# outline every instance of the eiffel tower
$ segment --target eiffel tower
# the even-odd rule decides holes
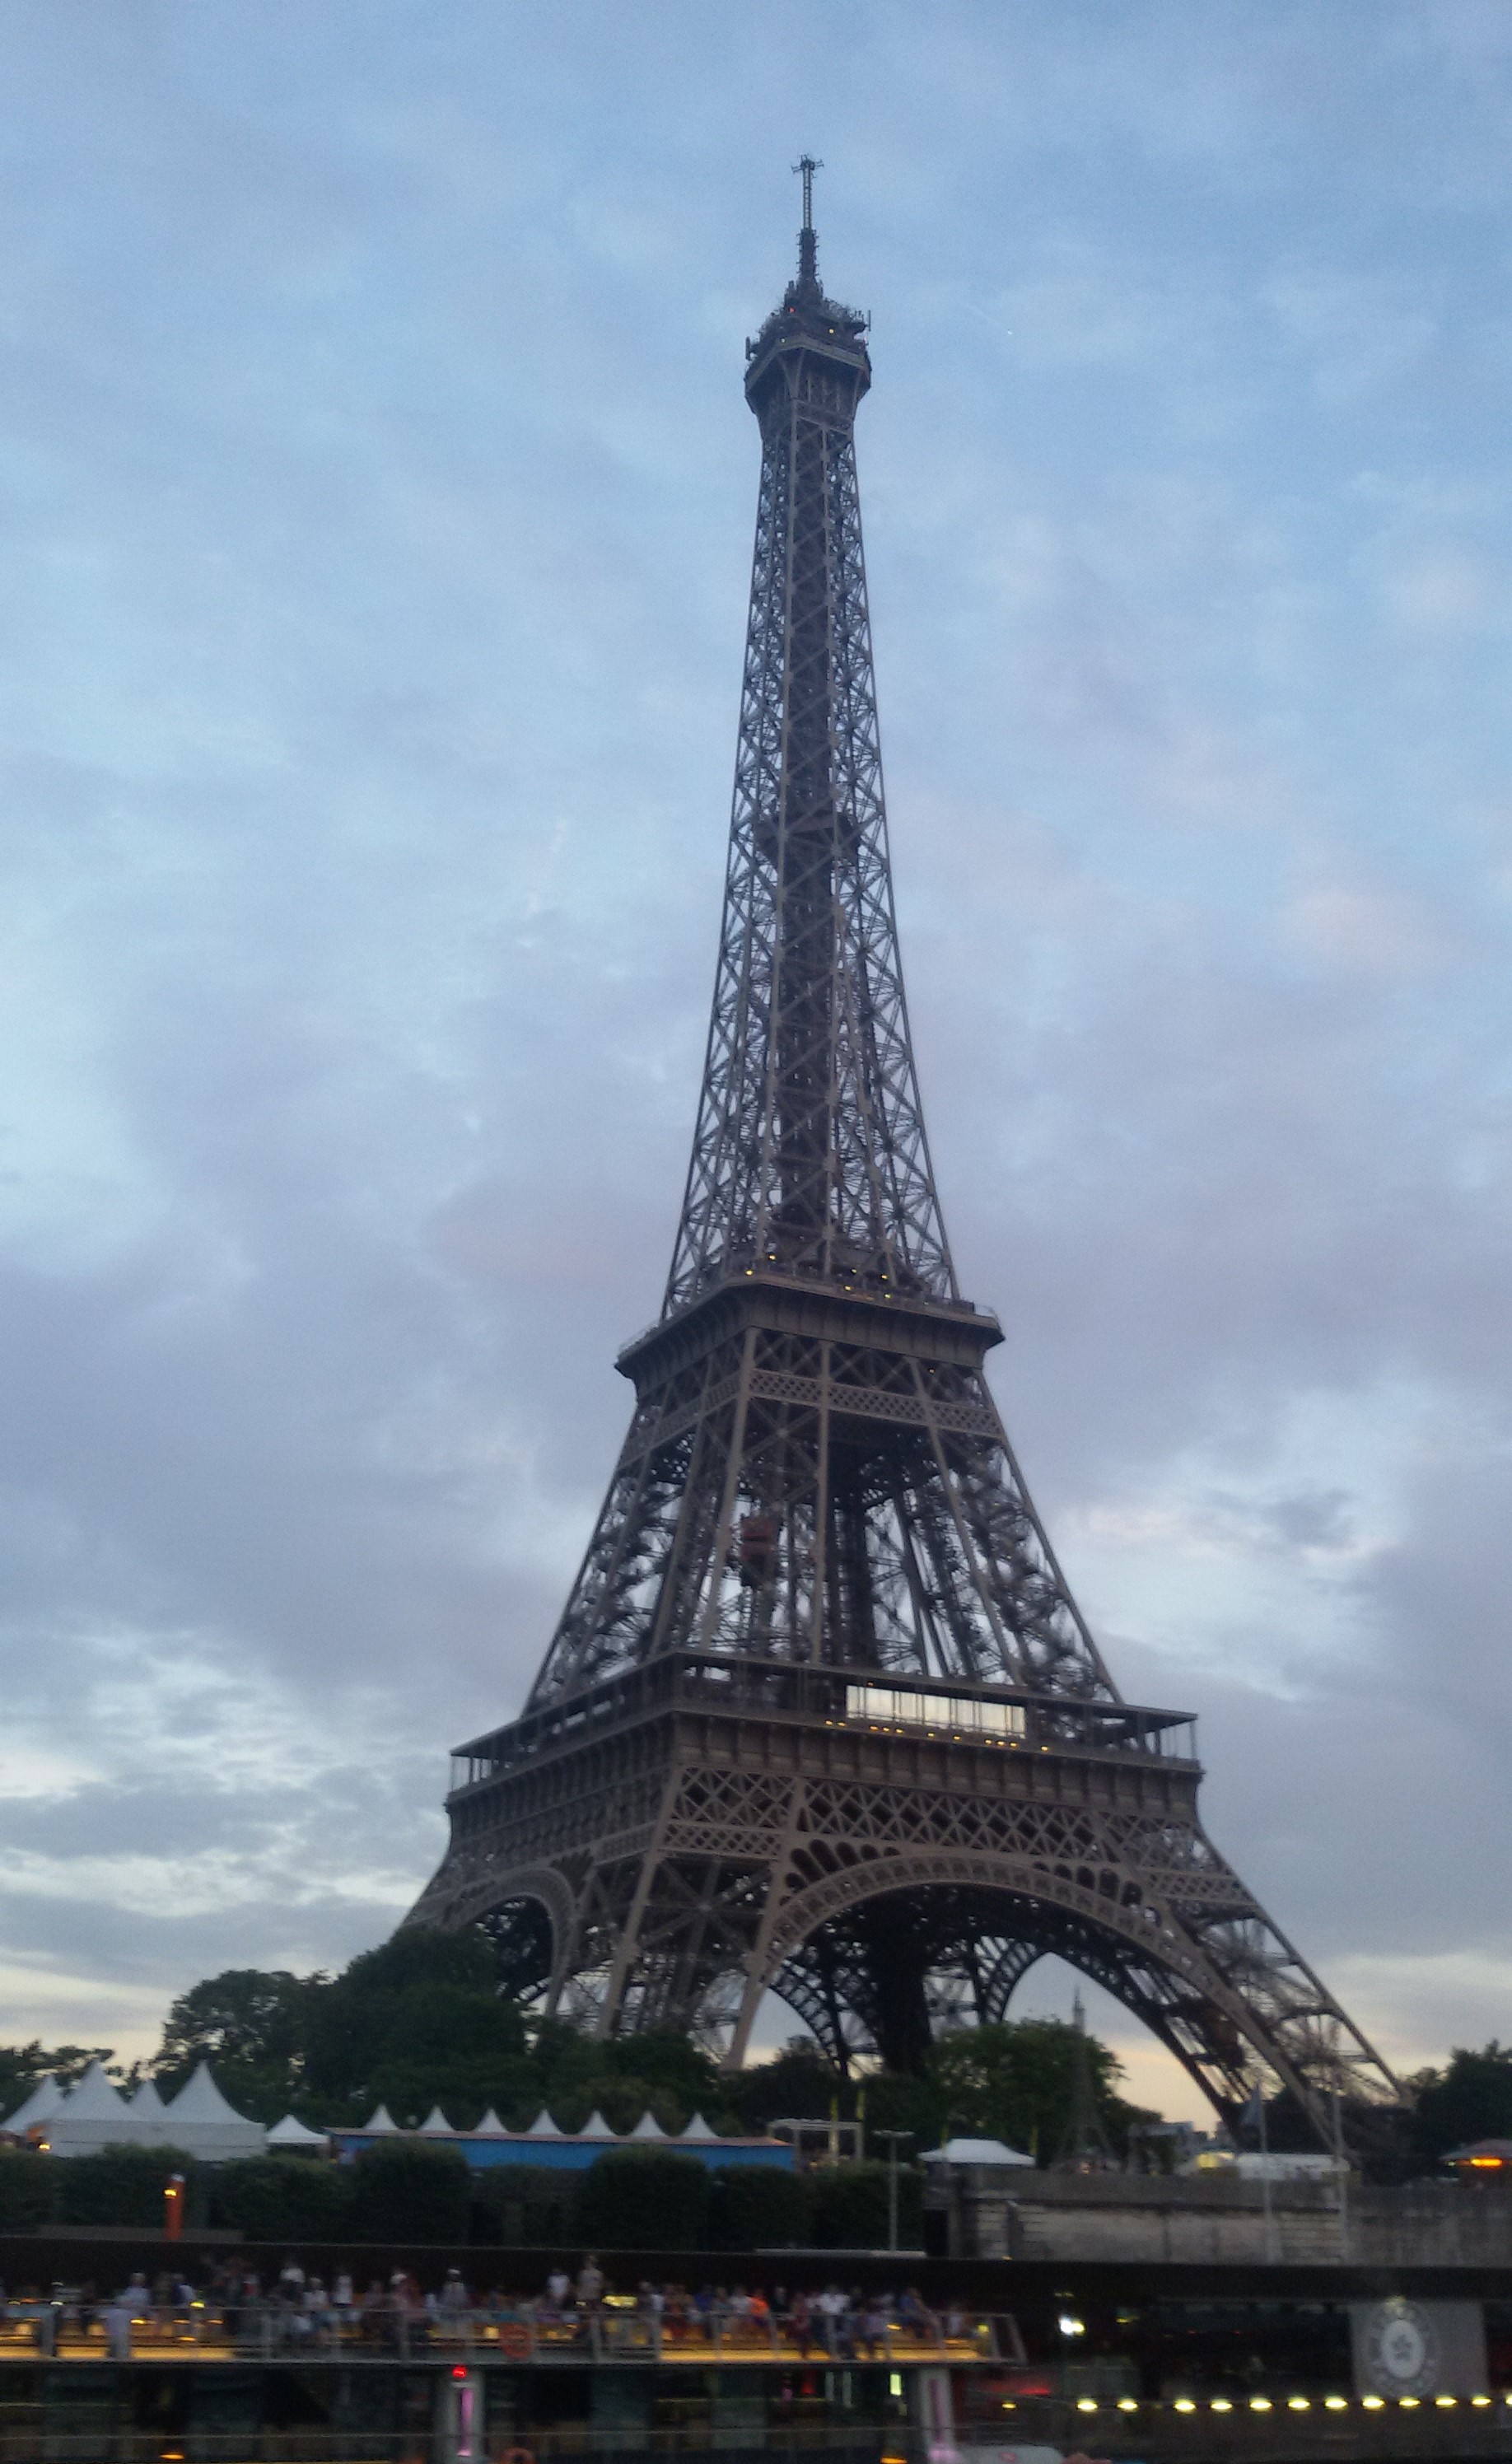
[[[447,1857],[406,1923],[490,1930],[506,1988],[606,2032],[693,2031],[740,2063],[763,1995],[774,1991],[843,2065],[861,2053],[917,2067],[938,2024],[999,2020],[1031,1964],[1053,1952],[1108,1990],[1181,2060],[1221,2114],[1243,2106],[1257,2067],[1293,2094],[1327,2145],[1339,2097],[1360,2120],[1400,2101],[1388,2068],[1204,1835],[1192,1720],[1121,1699],[1037,1515],[982,1372],[1000,1325],[959,1293],[932,1176],[905,1008],[887,848],[853,433],[871,374],[865,319],[821,288],[807,159],[798,275],[746,351],[745,396],[760,426],[761,463],[726,890],[702,1096],[661,1317],[619,1355],[636,1405],[586,1556],[522,1715],[458,1749]]]

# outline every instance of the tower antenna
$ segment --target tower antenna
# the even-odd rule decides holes
[[[816,171],[823,166],[822,161],[805,154],[792,169],[802,178],[802,226],[800,235],[800,281],[817,285],[817,233],[813,225],[813,178]]]

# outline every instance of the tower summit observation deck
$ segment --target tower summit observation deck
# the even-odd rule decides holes
[[[999,1323],[960,1295],[932,1177],[904,999],[887,847],[853,432],[871,377],[866,319],[822,288],[807,158],[798,275],[747,349],[745,396],[760,426],[761,460],[728,864],[709,1041],[687,1183],[660,1319],[619,1356],[636,1405],[586,1555],[522,1714],[459,1749],[447,1857],[406,1923],[488,1928],[506,1986],[605,2031],[695,2031],[741,2061],[762,1996],[774,1991],[842,2062],[866,2052],[916,2066],[938,2025],[1000,2018],[1029,1966],[1054,1952],[1108,1989],[1172,2050],[1223,2114],[1247,2102],[1257,2077],[1290,2089],[1326,2138],[1337,2097],[1358,2129],[1399,2100],[1386,2066],[1204,1835],[1191,1721],[1121,1699],[1037,1516],[983,1374]]]

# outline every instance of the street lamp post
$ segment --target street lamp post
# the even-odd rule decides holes
[[[898,2142],[912,2139],[916,2134],[910,2130],[883,2129],[873,2131],[872,2136],[888,2141],[888,2250],[895,2253],[898,2248]]]

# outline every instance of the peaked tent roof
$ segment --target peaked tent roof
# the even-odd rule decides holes
[[[701,2114],[697,2112],[679,2135],[682,2140],[688,2141],[710,2142],[715,2141],[719,2135],[712,2130]]]
[[[490,2106],[471,2135],[476,2137],[507,2137],[512,2135],[498,2118],[493,2107]]]
[[[128,2108],[133,2115],[145,2119],[160,2119],[164,2115],[165,2108],[154,2080],[149,2077],[142,2079],[129,2101]]]
[[[291,2114],[286,2114],[278,2123],[271,2127],[267,2134],[267,2144],[270,2148],[286,2148],[327,2147],[330,2143],[326,2134],[309,2128]]]
[[[174,2120],[198,2125],[245,2123],[248,2118],[235,2111],[215,2083],[208,2062],[202,2059],[186,2083],[169,2101],[165,2110]]]
[[[953,2138],[935,2149],[924,2151],[921,2161],[982,2167],[1033,2167],[1036,2159],[995,2139]]]
[[[618,2136],[607,2123],[601,2111],[596,2108],[578,2136],[581,2138],[594,2138],[614,2139]]]
[[[385,2104],[381,2102],[362,2128],[365,2135],[400,2135],[398,2126],[389,2115]]]
[[[525,2136],[559,2138],[565,2135],[546,2108],[542,2107]]]
[[[648,2141],[660,2141],[667,2137],[650,2110],[646,2109],[628,2135],[632,2140]]]
[[[125,2101],[110,2082],[99,2060],[96,2058],[55,2110],[73,2121],[110,2120],[123,2117],[127,2110]]]
[[[51,2119],[61,2107],[65,2094],[55,2075],[45,2073],[23,2102],[5,2122],[3,2126],[6,2131],[19,2133]]]
[[[420,2135],[431,2137],[456,2137],[456,2132],[438,2104],[434,2103],[425,2122],[420,2126]]]

